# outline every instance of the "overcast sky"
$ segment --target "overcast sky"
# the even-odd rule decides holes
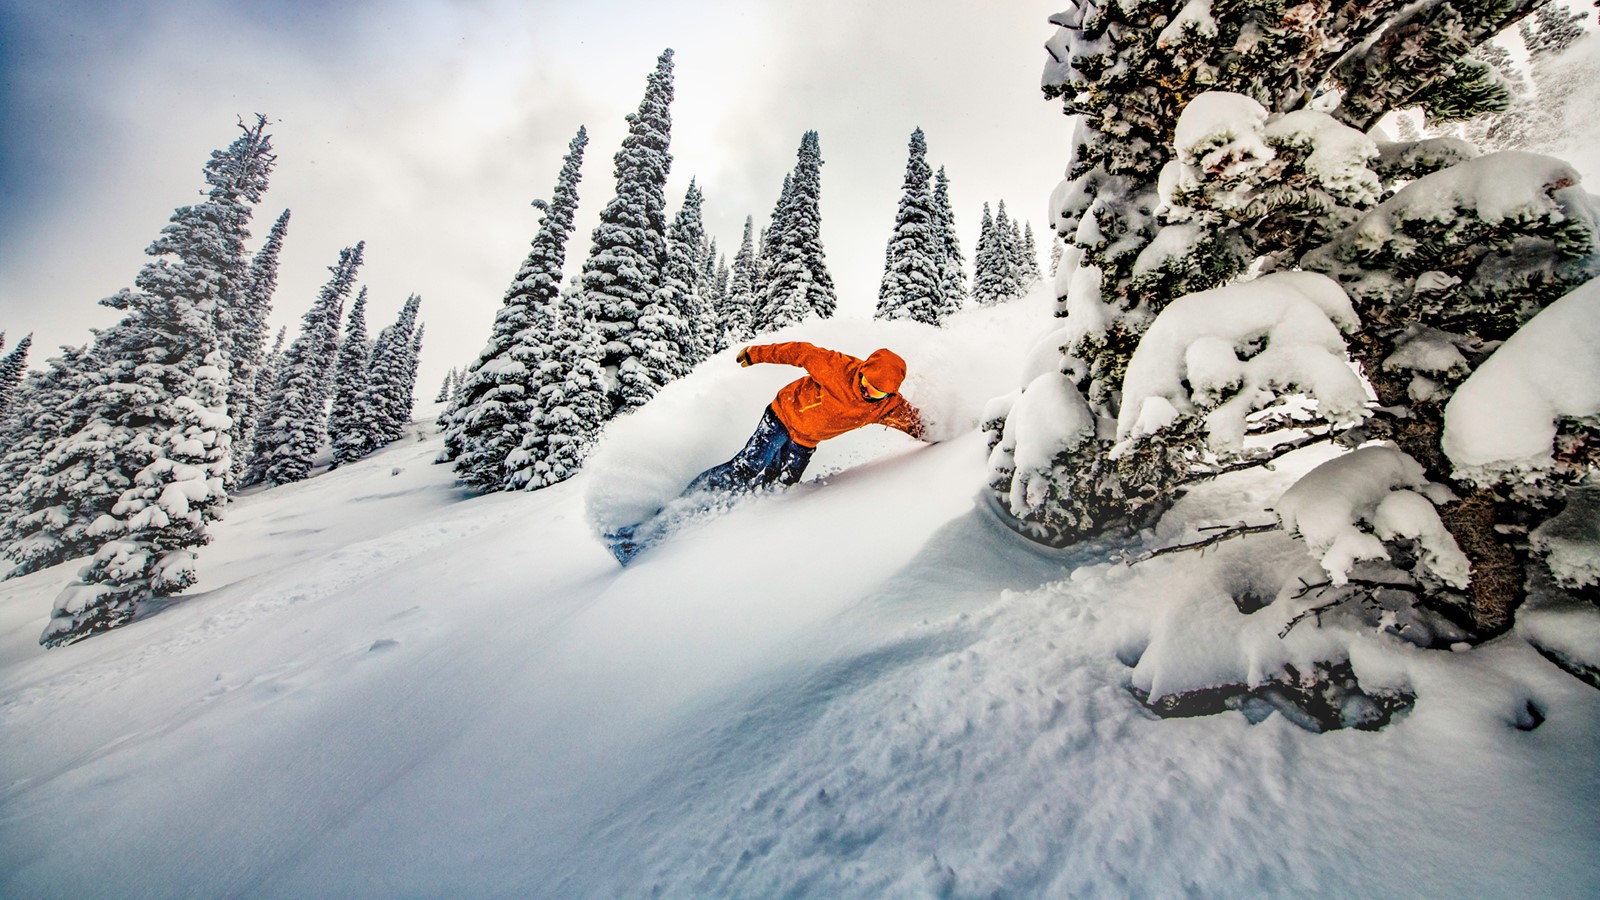
[[[294,330],[341,248],[365,239],[370,331],[393,320],[408,293],[420,293],[427,332],[418,394],[429,400],[447,368],[473,361],[539,221],[530,200],[548,196],[567,145],[579,125],[589,128],[578,225],[568,245],[568,277],[581,267],[599,211],[613,196],[612,160],[661,49],[676,50],[668,213],[675,211],[692,176],[706,193],[706,227],[732,261],[748,214],[764,225],[805,130],[821,132],[823,241],[845,315],[871,315],[912,128],[925,129],[932,167],[946,166],[963,249],[971,257],[983,203],[1002,200],[1044,240],[1044,206],[1067,161],[1071,122],[1037,89],[1058,0],[805,0],[697,0],[693,2],[490,0],[373,2],[0,0],[0,324],[10,342],[35,331],[34,368],[63,343],[79,344],[117,315],[95,302],[132,282],[147,247],[176,206],[196,200],[209,153],[234,139],[237,117],[268,114],[279,162],[253,228],[255,247],[282,208],[292,208],[273,320]]]

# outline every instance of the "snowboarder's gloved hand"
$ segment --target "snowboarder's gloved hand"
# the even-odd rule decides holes
[[[749,346],[740,349],[736,357],[736,361],[743,367],[747,367],[752,364],[749,355]]]

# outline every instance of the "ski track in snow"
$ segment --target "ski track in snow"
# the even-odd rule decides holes
[[[32,645],[67,566],[0,585],[0,897],[189,896],[816,897],[1586,895],[1600,882],[1600,694],[1548,664],[1515,634],[1465,653],[1408,650],[1380,637],[1301,627],[1287,643],[1271,637],[1290,612],[1277,603],[1246,617],[1228,599],[1229,578],[1310,558],[1280,533],[1127,567],[1106,562],[1116,551],[1192,540],[1198,526],[1260,520],[1284,486],[1328,451],[1304,450],[1267,470],[1228,476],[1191,493],[1150,535],[1047,552],[1008,532],[975,502],[985,473],[983,438],[970,434],[930,447],[864,442],[875,458],[819,468],[818,479],[697,525],[620,571],[590,531],[588,474],[545,491],[461,500],[447,467],[428,465],[439,439],[399,444],[355,466],[240,499],[200,560],[203,589],[110,634],[48,653]],[[1405,685],[1419,694],[1416,709],[1383,731],[1310,735],[1275,715],[1252,727],[1240,714],[1158,721],[1131,698],[1129,684],[1240,676],[1298,653],[1347,651],[1365,683]],[[695,373],[678,397],[721,396],[728,369]],[[717,442],[737,447],[754,418],[741,410],[716,420]],[[1536,730],[1518,730],[1530,703],[1547,718]]]

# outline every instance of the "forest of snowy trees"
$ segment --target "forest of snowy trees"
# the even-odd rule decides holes
[[[406,303],[400,319],[369,348],[364,329],[365,288],[352,307],[345,342],[339,340],[344,306],[361,263],[362,244],[342,250],[329,281],[306,314],[300,334],[285,349],[282,331],[270,353],[265,346],[281,251],[291,217],[285,209],[254,254],[248,253],[249,226],[276,161],[265,117],[258,115],[226,149],[214,151],[203,169],[207,190],[202,203],[179,207],[146,252],[151,258],[129,287],[100,302],[126,315],[82,347],[64,347],[42,370],[23,375],[29,342],[26,338],[0,361],[0,424],[6,450],[0,462],[0,546],[15,565],[10,575],[24,574],[84,556],[89,562],[59,596],[41,643],[62,645],[127,622],[141,602],[182,591],[197,580],[195,551],[208,542],[207,527],[236,488],[255,483],[281,484],[308,478],[331,444],[333,464],[348,463],[401,436],[409,419],[421,337],[416,296]]]
[[[1433,646],[1503,631],[1535,567],[1571,590],[1592,593],[1600,581],[1591,551],[1572,549],[1576,512],[1595,489],[1597,381],[1591,366],[1556,395],[1527,374],[1545,359],[1566,359],[1577,330],[1548,323],[1594,317],[1598,206],[1561,161],[1531,154],[1576,76],[1560,63],[1583,17],[1537,0],[1514,0],[1480,9],[1389,0],[1310,15],[1307,7],[1158,0],[1079,0],[1057,16],[1043,88],[1080,121],[1067,176],[1050,198],[1047,240],[1060,320],[1016,394],[996,400],[986,415],[994,508],[1029,538],[1055,546],[1152,522],[1194,483],[1323,440],[1358,449],[1313,472],[1278,506],[1274,526],[1300,536],[1317,563],[1294,581],[1373,623],[1399,612],[1417,643]],[[27,374],[28,338],[0,359],[0,540],[18,575],[82,556],[92,560],[59,598],[44,644],[63,644],[128,621],[138,603],[194,584],[195,552],[231,490],[289,483],[363,458],[406,432],[423,336],[418,296],[371,339],[360,241],[342,250],[295,335],[266,340],[288,210],[252,255],[249,225],[276,160],[261,117],[205,165],[206,200],[176,210],[132,286],[103,301],[126,318]],[[765,229],[749,214],[731,263],[704,225],[712,188],[692,180],[673,215],[668,210],[674,53],[660,55],[612,165],[616,182],[575,277],[563,281],[589,136],[579,126],[541,210],[542,218],[476,360],[453,367],[438,393],[443,456],[473,491],[536,490],[573,477],[608,421],[635,409],[714,354],[784,326],[833,315],[838,301],[821,240],[821,136],[805,131]],[[943,325],[965,305],[1001,303],[1042,281],[1036,235],[1000,201],[983,205],[969,281],[945,168],[932,169],[921,128],[912,132],[874,316]],[[1514,397],[1523,413],[1522,443],[1499,440],[1484,423]],[[1381,139],[1380,119],[1402,138]]]
[[[367,288],[359,286],[365,244],[342,248],[294,335],[281,329],[269,350],[268,327],[291,213],[284,209],[252,254],[250,224],[276,161],[263,116],[205,164],[206,200],[179,208],[147,252],[152,258],[129,288],[101,302],[127,314],[83,347],[63,347],[43,371],[26,372],[31,336],[0,357],[0,428],[7,438],[0,466],[0,544],[18,576],[84,556],[91,561],[61,594],[41,643],[58,646],[128,622],[144,601],[182,591],[196,581],[195,553],[231,491],[296,482],[360,459],[403,436],[409,424],[423,334],[419,296],[407,298],[396,321],[369,337]],[[672,50],[663,52],[615,160],[616,196],[604,207],[579,275],[563,288],[567,240],[573,230],[587,133],[579,127],[547,201],[534,201],[544,218],[495,318],[490,340],[474,363],[453,369],[438,393],[446,451],[463,484],[477,491],[538,489],[577,473],[605,422],[638,406],[713,354],[808,317],[830,317],[838,304],[820,238],[821,150],[818,132],[805,132],[766,229],[757,236],[750,216],[731,266],[703,225],[704,191],[693,181],[670,221],[666,201],[673,90]],[[943,168],[933,186],[915,150],[897,235],[934,227],[939,239],[901,253],[931,253],[931,306],[913,290],[900,290],[880,314],[937,322],[962,305],[968,292]],[[977,260],[987,303],[1018,293],[1037,275],[1030,228],[1025,242],[1002,210],[989,255]],[[928,217],[925,225],[907,227],[912,212]],[[888,273],[904,266],[892,249]]]
[[[803,133],[793,169],[785,177],[768,226],[758,234],[749,215],[731,267],[704,226],[705,191],[692,180],[674,216],[668,219],[665,193],[671,163],[672,50],[659,58],[614,164],[616,195],[604,207],[579,275],[563,289],[566,242],[574,226],[587,132],[579,127],[548,200],[534,201],[544,215],[530,250],[506,292],[488,342],[475,362],[453,371],[439,390],[446,444],[440,462],[452,462],[461,482],[477,491],[534,490],[574,476],[606,422],[646,403],[655,393],[719,351],[800,321],[833,316],[838,301],[821,240],[821,144],[817,131]],[[969,293],[944,168],[933,179],[925,160],[925,139],[920,128],[912,135],[904,192],[889,244],[877,316],[940,324],[965,303]],[[986,221],[976,265],[984,304],[1018,296],[1040,278],[1032,229],[1006,218],[1002,201],[999,222]]]

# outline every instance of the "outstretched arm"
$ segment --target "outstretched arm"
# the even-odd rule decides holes
[[[756,363],[771,363],[801,367],[814,376],[833,370],[838,370],[854,359],[843,354],[818,347],[810,343],[797,341],[760,345],[750,345],[741,350],[738,358],[741,365]]]

